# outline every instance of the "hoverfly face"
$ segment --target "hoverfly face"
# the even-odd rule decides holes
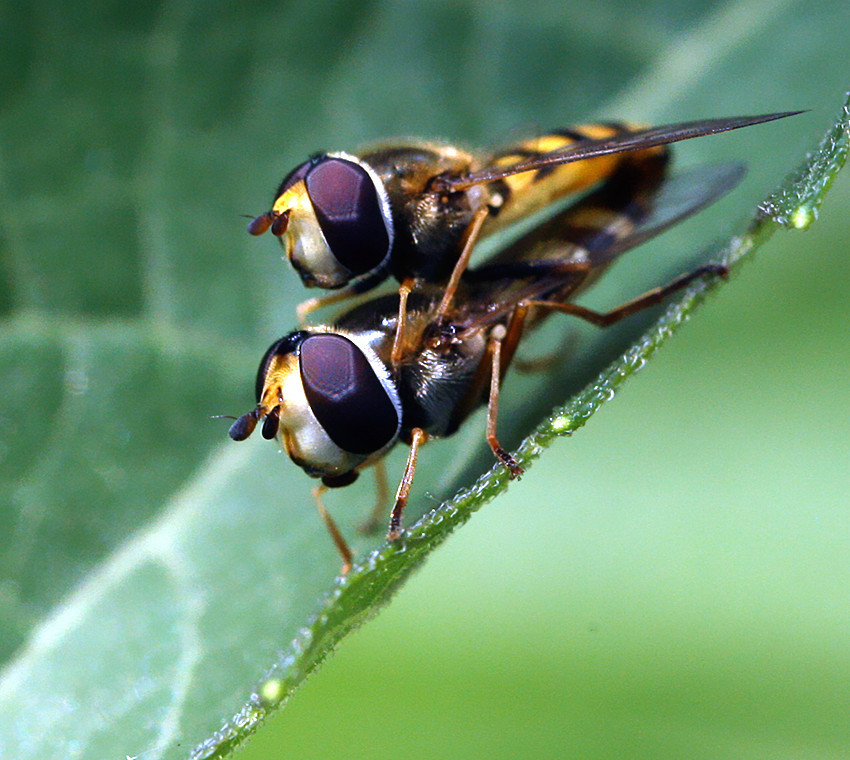
[[[352,280],[387,264],[393,239],[393,226],[387,194],[379,177],[368,165],[347,154],[336,153],[317,156],[293,170],[280,185],[271,211],[254,219],[249,227],[249,233],[260,234],[270,228],[280,240],[291,262],[306,285],[333,289],[345,286]]]
[[[262,434],[266,438],[279,437],[289,456],[311,476],[333,479],[345,475],[382,454],[396,442],[401,428],[401,401],[387,369],[369,345],[368,340],[361,337],[350,338],[335,332],[316,332],[298,331],[282,338],[271,346],[262,360],[257,377],[257,408],[236,420],[229,433],[237,441],[246,438],[263,416]]]

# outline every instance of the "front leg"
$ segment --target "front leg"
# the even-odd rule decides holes
[[[398,291],[399,301],[396,328],[390,356],[392,368],[397,368],[400,363],[405,347],[405,335],[407,324],[407,303],[409,295],[416,286],[416,280],[413,278],[406,278],[399,287]]]
[[[464,272],[467,268],[475,245],[479,237],[481,229],[491,210],[489,206],[485,205],[476,211],[466,231],[462,250],[444,290],[443,296],[437,310],[435,321],[440,322],[444,321],[454,298]]]
[[[388,271],[384,266],[353,281],[347,286],[326,295],[307,299],[298,304],[296,308],[296,314],[299,325],[304,326],[308,315],[319,308],[360,295],[372,289],[388,277]]]
[[[312,488],[312,493],[316,507],[333,541],[335,546],[341,557],[343,563],[340,572],[340,576],[345,576],[351,569],[353,558],[353,554],[348,544],[336,523],[328,512],[322,500],[322,495],[330,488],[324,484]]]

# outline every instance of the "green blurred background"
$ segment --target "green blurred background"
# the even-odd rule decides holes
[[[52,745],[66,758],[182,757],[235,711],[331,582],[336,559],[309,506],[306,477],[261,445],[232,456],[219,426],[204,417],[248,409],[254,368],[267,343],[290,328],[302,292],[269,240],[249,240],[238,214],[262,212],[282,174],[315,150],[347,148],[392,135],[438,136],[484,146],[553,126],[614,117],[656,122],[800,108],[812,111],[792,120],[682,147],[682,163],[745,158],[752,170],[743,188],[699,220],[628,260],[588,303],[616,304],[745,221],[758,201],[816,144],[837,113],[847,87],[850,20],[844,2],[736,2],[478,3],[458,2],[98,4],[97,8],[51,2],[0,5],[0,418],[0,515],[7,540],[0,556],[1,750],[4,757],[46,757]],[[847,516],[850,377],[845,285],[850,281],[850,179],[840,176],[812,232],[779,234],[578,436],[557,443],[523,478],[439,550],[379,617],[357,633],[256,737],[240,757],[465,757],[850,758],[850,533]],[[145,550],[197,596],[197,642],[153,561],[123,592],[127,564],[144,565]],[[479,438],[474,433],[430,447],[421,490],[440,492],[428,479]],[[193,529],[159,531],[163,544],[134,539],[175,512]],[[200,652],[174,681],[167,644],[186,650],[188,639]],[[289,573],[303,573],[297,602],[290,602]],[[295,518],[278,503],[304,491]]]

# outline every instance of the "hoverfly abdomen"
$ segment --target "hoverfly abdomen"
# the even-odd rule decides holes
[[[622,161],[607,179],[580,201],[537,226],[490,258],[485,264],[467,273],[467,281],[485,289],[497,287],[496,301],[510,299],[516,286],[511,280],[535,279],[541,282],[554,278],[559,288],[575,295],[601,276],[610,262],[622,253],[624,249],[635,245],[635,232],[651,215],[658,199],[658,190],[665,184],[670,154],[668,150],[663,148],[630,155],[630,160]],[[733,177],[721,176],[717,194],[725,192],[738,174],[733,170]],[[486,285],[502,279],[502,286]],[[707,198],[712,188],[706,187]]]
[[[615,251],[617,242],[632,234],[633,230],[648,217],[657,199],[657,191],[665,179],[670,157],[670,151],[663,147],[650,150],[621,163],[607,180],[591,193],[570,212],[555,218],[562,229],[558,232],[551,230],[553,239],[559,239],[580,249],[594,263]],[[562,250],[552,255],[563,257],[567,250]]]
[[[622,163],[640,163],[658,154],[666,155],[669,149],[660,147],[629,153],[616,153],[568,163],[548,163],[534,170],[537,163],[551,155],[580,149],[583,143],[604,139],[612,139],[635,132],[637,126],[611,123],[586,125],[555,130],[548,134],[518,143],[493,155],[488,163],[495,168],[507,168],[528,165],[531,170],[497,179],[489,185],[492,194],[501,196],[502,204],[495,214],[497,221],[492,226],[501,228],[535,212],[569,194],[583,191],[611,176]]]

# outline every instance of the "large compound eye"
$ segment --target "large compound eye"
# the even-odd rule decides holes
[[[364,274],[378,267],[385,260],[390,244],[390,238],[381,203],[373,179],[363,167],[351,161],[335,157],[328,157],[316,163],[307,173],[305,180],[307,191],[323,234],[334,257],[354,275]]]
[[[305,396],[316,419],[333,442],[343,450],[357,454],[370,454],[380,450],[394,438],[399,428],[399,413],[393,401],[364,354],[353,342],[339,335],[321,334],[308,337],[302,344],[300,350],[300,367]]]

